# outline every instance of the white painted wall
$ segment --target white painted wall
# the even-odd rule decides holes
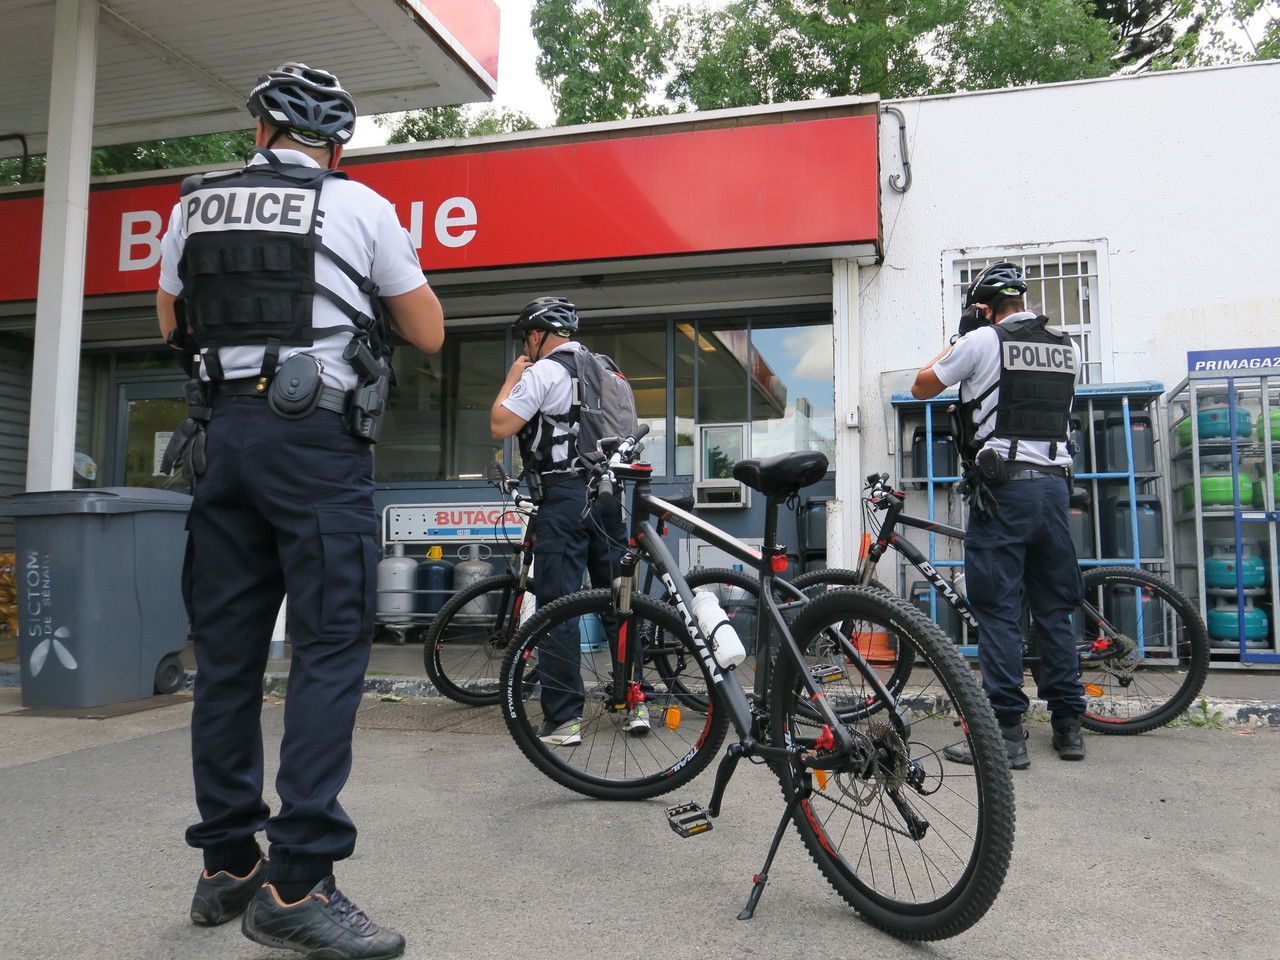
[[[1172,388],[1185,374],[1186,350],[1280,342],[1280,122],[1280,61],[1230,67],[893,102],[906,116],[913,182],[905,196],[888,189],[888,177],[901,172],[896,120],[881,115],[881,152],[885,262],[860,269],[862,471],[889,469],[881,372],[919,366],[937,354],[953,330],[944,330],[944,250],[1036,243],[1105,240],[1104,300],[1109,300],[1114,380],[1155,379]],[[1000,148],[992,140],[1003,131],[1009,145]]]

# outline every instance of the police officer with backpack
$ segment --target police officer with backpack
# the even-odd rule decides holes
[[[1082,599],[1082,586],[1068,516],[1072,452],[1068,445],[1069,420],[1079,368],[1078,350],[1067,335],[1048,326],[1048,319],[1025,309],[1027,285],[1018,266],[1002,261],[984,268],[967,286],[959,340],[918,373],[911,392],[918,400],[933,397],[950,385],[959,384],[959,422],[970,516],[965,539],[965,583],[980,626],[979,657],[985,688],[1002,730],[1012,768],[1025,770],[1030,764],[1022,718],[1030,703],[1023,691],[1023,643],[1021,617],[1024,593],[1039,631],[1039,691],[1052,712],[1053,746],[1063,760],[1082,760],[1085,752],[1080,720],[1084,710],[1075,633],[1070,618]],[[961,744],[944,751],[949,760],[971,764],[967,746]]]
[[[336,170],[356,121],[355,103],[331,73],[288,62],[258,80],[247,101],[256,122],[256,153],[244,169],[187,179],[164,236],[157,306],[161,335],[183,350],[196,377],[188,385],[189,414],[165,459],[182,463],[194,484],[183,588],[194,636],[197,670],[191,732],[196,800],[200,818],[186,833],[205,858],[190,912],[193,923],[210,927],[243,915],[243,934],[259,943],[337,959],[400,956],[405,938],[373,922],[335,887],[333,864],[353,853],[357,830],[337,799],[352,764],[351,736],[373,638],[377,553],[371,453],[391,381],[389,320],[401,336],[425,351],[436,352],[443,341],[443,312],[425,280],[411,241],[388,201]],[[263,800],[262,682],[273,625],[286,592],[292,648],[274,817]],[[270,857],[263,858],[255,835],[265,828]]]
[[[491,432],[496,440],[517,436],[527,482],[538,505],[534,531],[535,595],[540,607],[581,589],[585,569],[594,587],[608,587],[618,574],[625,537],[619,500],[595,501],[587,511],[587,475],[579,460],[584,398],[609,406],[609,389],[604,390],[605,401],[595,399],[601,378],[619,374],[613,362],[571,339],[580,326],[575,305],[563,297],[540,297],[526,306],[511,329],[525,352],[514,361],[491,409]],[[540,694],[544,718],[539,733],[543,742],[569,748],[580,743],[585,696],[580,666],[580,640],[577,630],[564,624],[541,647],[539,664]],[[632,736],[646,735],[650,728],[647,708],[640,702],[623,719],[623,728]],[[629,412],[621,411],[620,423],[630,418],[630,427],[618,426],[615,431],[634,431],[634,400]],[[618,407],[625,406],[631,390],[624,383],[625,394],[616,394]],[[619,624],[604,623],[607,635],[614,636]]]

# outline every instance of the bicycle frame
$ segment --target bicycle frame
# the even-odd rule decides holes
[[[927,531],[951,539],[963,541],[967,532],[962,528],[905,514],[902,495],[895,491],[887,495],[889,502],[885,510],[885,517],[876,540],[871,546],[860,568],[862,583],[870,582],[877,564],[890,547],[896,549],[920,572],[971,630],[979,630],[979,625],[968,597],[957,592],[920,550],[904,538],[897,536],[894,531],[899,525]],[[1086,595],[1081,602],[1081,607],[1096,631],[1100,631],[1102,637],[1110,641],[1120,640],[1122,636],[1093,604]],[[1139,635],[1137,639],[1139,655],[1144,656],[1143,616],[1140,607],[1137,614]],[[1036,650],[1024,649],[1024,659],[1031,661],[1036,659]]]
[[[853,741],[807,668],[803,655],[781,612],[792,603],[779,604],[773,595],[776,588],[796,597],[796,603],[808,603],[804,595],[776,575],[786,568],[785,552],[775,545],[778,503],[771,501],[766,505],[765,548],[759,552],[702,519],[651,493],[647,467],[618,465],[612,467],[619,478],[633,480],[629,545],[633,551],[640,551],[666,587],[687,628],[714,687],[719,688],[745,755],[797,761],[810,768],[832,768],[853,752]],[[779,653],[792,657],[811,702],[820,713],[833,740],[830,754],[819,759],[803,752],[809,745],[773,747],[764,744],[765,732],[759,728],[759,718],[733,670],[721,670],[692,612],[693,593],[659,531],[669,523],[718,548],[758,572],[761,581],[757,605],[758,649],[768,650],[775,632],[780,641]],[[853,644],[837,632],[842,653],[882,699],[893,722],[901,726],[894,699]],[[623,558],[623,576],[617,592],[619,615],[625,620],[630,614],[629,599],[634,583],[636,555],[630,552]],[[757,670],[757,689],[766,689],[770,658],[767,654]],[[620,635],[618,660],[624,660],[627,655],[625,638]]]

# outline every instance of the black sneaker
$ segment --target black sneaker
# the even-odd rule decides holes
[[[267,946],[293,950],[315,960],[377,960],[402,956],[406,940],[398,932],[380,927],[336,889],[334,877],[329,876],[314,887],[307,897],[295,904],[287,905],[282,902],[271,883],[264,884],[252,899],[243,916],[242,931],[247,938]]]
[[[260,860],[253,870],[246,877],[237,877],[226,871],[220,871],[211,875],[206,871],[202,872],[198,880],[190,912],[190,918],[194,924],[202,926],[215,926],[229,921],[240,915],[265,880],[265,860]]]
[[[1060,720],[1055,718],[1052,722],[1053,731],[1052,745],[1062,760],[1071,761],[1079,761],[1085,759],[1085,749],[1080,720],[1076,718]]]
[[[1000,727],[1005,744],[1010,765],[1013,770],[1024,770],[1030,767],[1030,759],[1026,744],[1027,733],[1020,724],[1012,727]],[[962,741],[944,748],[943,755],[950,761],[971,766],[974,762],[967,741]]]

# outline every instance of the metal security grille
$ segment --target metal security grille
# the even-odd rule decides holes
[[[1099,315],[1098,255],[1093,251],[1078,251],[1020,254],[1012,251],[977,258],[957,259],[953,263],[951,308],[958,319],[961,310],[964,289],[975,275],[990,264],[1006,259],[1020,267],[1028,284],[1027,301],[1029,309],[1048,316],[1052,324],[1070,335],[1080,351],[1083,370],[1082,383],[1102,382],[1104,361],[1101,328],[1106,319]]]

